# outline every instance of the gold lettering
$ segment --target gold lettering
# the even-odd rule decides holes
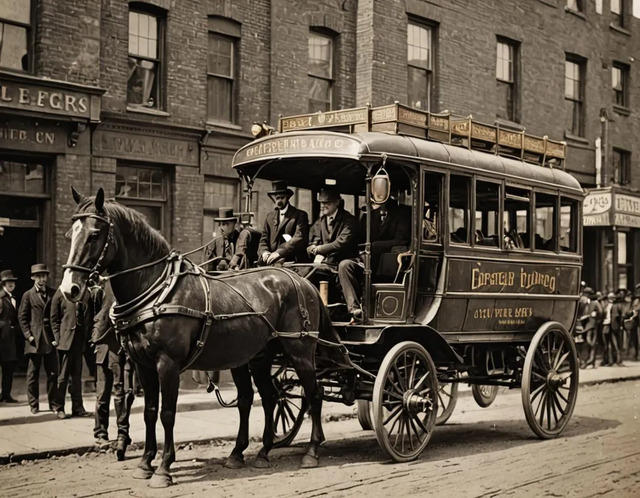
[[[49,99],[50,105],[53,109],[62,109],[62,102],[61,102],[63,97],[61,93],[55,92],[53,93],[52,93]]]
[[[1,86],[0,99],[2,101],[7,102],[11,102],[13,99],[9,96],[7,94],[7,89],[9,89],[5,86]]]
[[[44,102],[45,100],[48,96],[48,92],[42,91],[38,91],[37,97],[36,104],[39,107],[43,107],[45,106]]]
[[[25,88],[19,88],[19,103],[22,104],[30,104],[29,89]]]

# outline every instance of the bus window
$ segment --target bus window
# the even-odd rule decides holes
[[[560,226],[559,247],[561,251],[577,252],[577,238],[578,208],[577,203],[578,201],[564,197],[561,197],[560,220]]]
[[[555,221],[557,196],[541,193],[536,193],[535,200],[535,242],[534,247],[538,250],[556,250],[556,232]]]
[[[450,241],[454,243],[460,243],[469,244],[469,239],[468,235],[469,229],[469,206],[470,178],[456,175],[450,175],[449,201],[448,218],[450,234]]]
[[[498,231],[499,223],[499,195],[500,185],[496,183],[492,183],[483,181],[476,181],[476,200],[475,223],[475,244],[481,246],[491,246],[495,247],[499,246],[499,235]]]
[[[530,242],[531,238],[530,222],[531,202],[531,193],[529,190],[508,186],[505,188],[504,212],[504,236],[506,249],[529,249],[531,246]]]
[[[440,242],[438,233],[440,224],[439,220],[440,212],[440,195],[442,184],[443,174],[427,173],[424,176],[424,203],[422,227],[422,238],[423,242],[438,243]]]

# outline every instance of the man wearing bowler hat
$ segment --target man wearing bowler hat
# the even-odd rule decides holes
[[[212,242],[205,250],[205,258],[207,261],[212,260],[208,265],[208,271],[228,269],[230,261],[234,255],[239,233],[236,227],[238,219],[233,212],[233,208],[227,207],[220,207],[218,217],[214,217],[214,221],[218,223],[218,234]]]
[[[275,263],[294,262],[307,262],[306,250],[309,233],[309,225],[307,213],[292,206],[289,201],[293,193],[284,181],[279,180],[272,183],[272,191],[267,193],[276,205],[275,210],[267,214],[258,249],[259,264],[270,265]]]
[[[55,348],[57,344],[45,325],[45,319],[50,320],[45,315],[45,307],[54,295],[54,290],[46,285],[49,272],[44,264],[39,263],[31,266],[31,277],[35,285],[22,296],[18,314],[19,323],[26,340],[25,347],[25,354],[28,358],[27,381],[27,391],[29,404],[33,414],[39,413],[39,377],[40,367],[44,362],[44,367],[47,378],[47,394],[50,409],[57,414],[60,410],[57,393],[58,360]],[[64,418],[64,411],[61,418]]]
[[[2,286],[0,290],[0,365],[2,377],[2,389],[0,395],[0,402],[13,403],[18,403],[11,395],[14,370],[18,359],[16,348],[16,335],[20,329],[18,321],[17,303],[13,293],[15,289],[17,279],[11,270],[5,270],[0,273],[0,282]]]

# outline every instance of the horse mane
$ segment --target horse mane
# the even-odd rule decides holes
[[[152,227],[143,215],[135,210],[121,204],[114,200],[105,200],[104,205],[104,211],[112,222],[120,227],[129,226],[130,235],[134,239],[153,257],[165,256],[170,250],[169,244],[159,231]],[[77,210],[77,214],[94,212],[101,214],[95,210],[94,197],[84,199],[78,206]]]

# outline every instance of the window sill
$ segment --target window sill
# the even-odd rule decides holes
[[[612,107],[614,112],[615,112],[620,115],[624,116],[628,116],[631,114],[631,110],[627,107],[614,104]]]
[[[586,138],[574,135],[566,131],[564,133],[564,137],[567,141],[572,143],[585,145],[589,145],[589,140]]]
[[[150,115],[162,117],[171,117],[170,113],[163,111],[148,108],[140,107],[135,107],[127,105],[126,109],[128,112],[132,112],[137,113]]]
[[[573,15],[585,21],[586,21],[586,16],[583,12],[572,9],[568,7],[565,7],[565,12]]]
[[[610,26],[610,29],[619,33],[627,36],[631,36],[631,32],[621,26],[611,23],[610,23],[609,28]]]

